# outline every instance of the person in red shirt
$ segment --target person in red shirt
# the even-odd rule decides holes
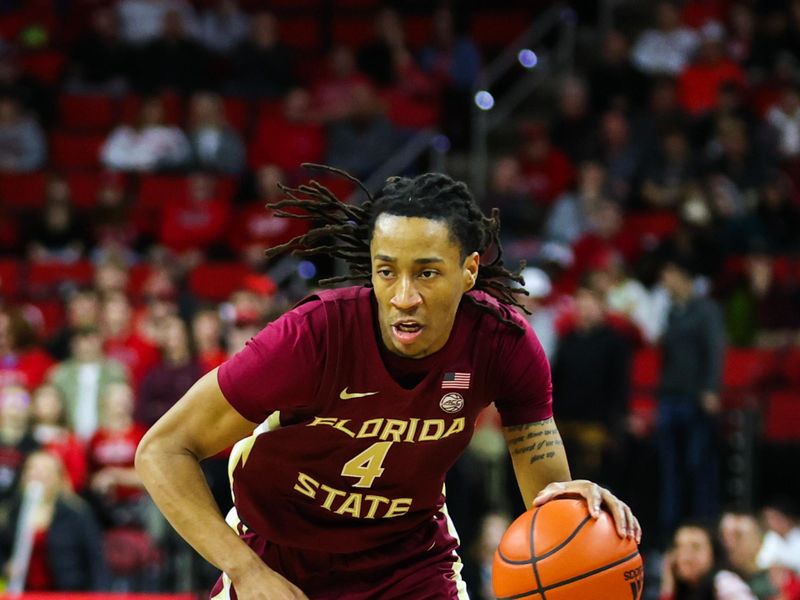
[[[116,383],[109,386],[102,400],[101,426],[90,439],[87,449],[89,472],[89,488],[106,522],[116,525],[128,524],[138,509],[137,505],[144,497],[143,485],[134,468],[134,460],[136,449],[144,434],[146,428],[134,422],[133,416],[134,406],[134,397],[131,387],[122,383]]]
[[[212,308],[206,308],[199,311],[194,315],[191,325],[198,359],[203,368],[203,372],[207,372],[221,365],[228,357],[222,345],[222,322],[218,311]]]
[[[715,22],[710,22],[703,28],[700,47],[697,60],[682,72],[679,78],[679,100],[681,105],[690,115],[697,116],[702,115],[714,109],[717,105],[718,92],[721,85],[727,82],[732,82],[744,86],[746,82],[744,73],[740,66],[725,55],[725,49],[723,43],[724,32],[721,26]]]
[[[157,346],[144,338],[133,329],[132,322],[132,310],[127,296],[122,292],[109,293],[104,299],[101,316],[104,339],[104,351],[107,357],[115,359],[121,363],[127,368],[134,386],[138,386],[142,378],[159,359],[159,352]]]
[[[574,178],[574,168],[565,154],[551,143],[550,136],[545,126],[539,122],[523,127],[523,134],[525,138],[520,156],[522,171],[532,200],[538,204],[549,206],[555,199],[569,188]]]
[[[87,467],[84,447],[69,426],[63,397],[60,391],[55,385],[45,384],[35,390],[33,396],[31,410],[33,437],[44,449],[57,455],[60,459],[66,471],[72,490],[79,492],[83,489],[86,479]]]
[[[437,172],[411,178],[389,177],[378,198],[346,211],[320,187],[310,195],[320,226],[292,244],[270,250],[270,255],[289,249],[346,257],[351,273],[332,281],[353,280],[360,285],[315,293],[256,335],[239,354],[200,379],[148,432],[137,450],[136,466],[155,503],[186,540],[224,573],[211,595],[219,597],[290,599],[465,598],[457,540],[445,507],[444,475],[468,445],[477,415],[490,403],[497,404],[524,504],[539,505],[565,493],[584,498],[596,518],[604,504],[612,514],[620,536],[639,539],[640,527],[628,507],[609,492],[589,481],[570,481],[569,468],[552,414],[550,370],[540,343],[515,306],[519,306],[498,248],[498,218],[485,218],[465,185]],[[235,443],[229,465],[236,510],[223,520],[203,479],[199,461]],[[480,264],[486,252],[495,259]]]
[[[2,307],[0,311],[0,388],[11,385],[19,385],[30,391],[40,385],[44,380],[48,371],[55,363],[49,355],[35,344],[36,336],[33,328],[20,308],[12,308]]]

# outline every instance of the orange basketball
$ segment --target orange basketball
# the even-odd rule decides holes
[[[596,520],[591,517],[584,500],[558,499],[526,512],[513,522],[503,536],[494,557],[493,572],[493,587],[498,600],[510,599],[521,600],[640,600],[643,586],[643,571],[642,560],[635,540],[619,538],[610,515],[605,512]]]

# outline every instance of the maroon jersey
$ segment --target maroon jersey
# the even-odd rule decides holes
[[[545,355],[534,333],[520,315],[481,292],[469,293],[476,302],[489,304],[524,329],[522,333],[466,300],[461,302],[449,340],[441,350],[424,359],[383,358],[374,296],[370,288],[359,287],[320,292],[263,329],[244,349],[219,368],[218,380],[224,396],[244,417],[256,423],[270,422],[234,448],[229,465],[238,517],[245,526],[276,544],[334,552],[356,552],[393,542],[430,519],[442,507],[444,475],[468,445],[478,413],[494,401],[506,426],[544,420],[552,416],[550,371]],[[408,387],[403,387],[389,369]]]

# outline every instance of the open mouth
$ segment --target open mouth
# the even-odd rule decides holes
[[[420,323],[413,321],[400,321],[392,324],[392,331],[394,336],[397,341],[404,345],[412,344],[419,336],[422,332],[424,328]]]

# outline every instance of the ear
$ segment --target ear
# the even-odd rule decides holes
[[[465,293],[472,289],[476,283],[480,262],[480,256],[477,252],[473,252],[465,258],[463,266],[464,292]]]

